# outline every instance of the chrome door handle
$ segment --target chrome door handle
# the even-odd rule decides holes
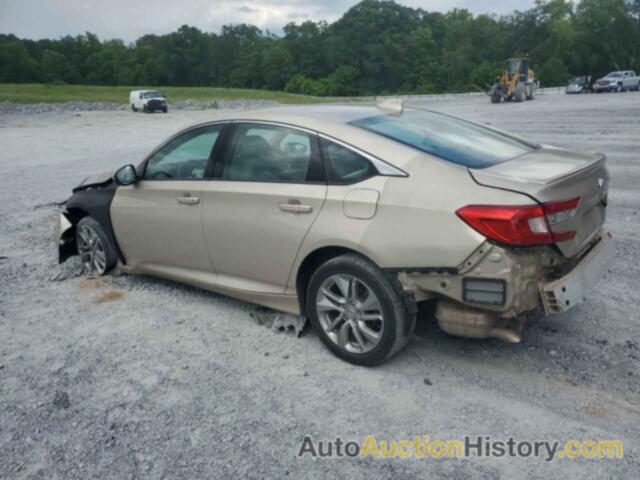
[[[194,197],[190,195],[184,195],[177,198],[177,202],[182,204],[189,205],[193,205],[197,204],[201,201],[198,197]]]
[[[295,200],[291,200],[287,202],[281,202],[277,205],[280,210],[286,212],[300,214],[307,214],[312,212],[313,208],[311,205],[302,205],[299,201]]]

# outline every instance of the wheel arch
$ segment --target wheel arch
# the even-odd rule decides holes
[[[307,254],[300,264],[296,272],[295,281],[295,285],[299,303],[301,315],[307,316],[306,301],[307,289],[310,279],[319,266],[331,259],[344,254],[355,254],[360,256],[375,264],[377,264],[371,258],[359,251],[349,247],[337,245],[327,245],[315,249]]]
[[[75,227],[80,220],[85,217],[89,215],[88,211],[78,206],[68,207],[65,211],[68,215],[67,215],[73,226]]]
[[[75,236],[75,228],[78,222],[83,218],[90,216],[96,220],[101,226],[105,232],[109,240],[114,246],[120,260],[123,264],[126,264],[126,260],[119,246],[111,223],[110,208],[111,202],[116,192],[117,186],[116,182],[111,182],[104,186],[97,188],[75,190],[73,195],[67,201],[65,211],[73,227],[68,231]]]

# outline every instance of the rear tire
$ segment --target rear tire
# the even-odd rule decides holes
[[[522,83],[518,83],[516,86],[515,90],[514,97],[515,102],[522,102],[525,95],[525,87]]]
[[[306,306],[311,323],[324,345],[338,357],[352,364],[367,366],[379,365],[400,351],[408,342],[415,326],[415,316],[409,314],[401,296],[383,271],[370,261],[357,254],[345,254],[327,261],[316,270],[311,278],[307,292]]]
[[[85,269],[98,275],[104,275],[116,265],[118,257],[116,248],[111,242],[102,227],[94,218],[88,216],[81,219],[76,226],[76,245]]]
[[[535,90],[533,85],[531,84],[532,85],[528,85],[526,89],[526,99],[529,100],[533,100],[535,97]]]

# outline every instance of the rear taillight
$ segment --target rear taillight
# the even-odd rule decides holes
[[[574,217],[580,201],[579,197],[572,200],[528,206],[512,206],[472,205],[461,208],[456,212],[458,216],[477,231],[488,238],[504,244],[516,246],[525,246],[549,244],[570,240],[575,236],[576,231],[553,232],[551,227]]]

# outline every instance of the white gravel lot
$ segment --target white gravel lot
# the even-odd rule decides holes
[[[56,274],[74,272],[73,260],[59,268],[51,236],[55,215],[77,181],[91,174],[138,161],[157,143],[184,126],[215,117],[217,111],[185,111],[146,115],[123,111],[0,115],[0,478],[122,479],[133,478],[442,478],[638,478],[640,470],[640,215],[640,93],[577,96],[545,95],[527,103],[491,105],[485,97],[434,98],[423,105],[516,132],[539,142],[608,154],[611,183],[608,226],[617,240],[617,258],[586,304],[556,318],[532,318],[521,345],[453,338],[441,333],[426,311],[421,314],[416,336],[404,353],[376,369],[359,368],[339,361],[324,349],[312,331],[299,338],[257,325],[251,318],[252,305],[151,277],[109,276],[99,280],[75,277],[53,281]],[[623,440],[624,460],[557,460],[496,458],[435,460],[327,459],[295,458],[305,434],[320,440],[361,440],[370,433],[384,440],[429,435],[434,439],[456,439],[466,435],[492,436],[494,440]]]

